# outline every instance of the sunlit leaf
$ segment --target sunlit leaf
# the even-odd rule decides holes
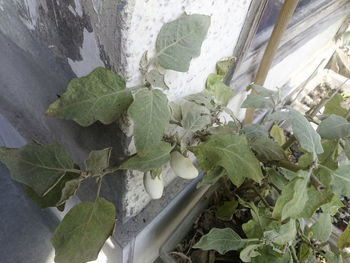
[[[104,68],[98,67],[88,75],[84,77],[73,79],[69,84],[65,93],[60,96],[55,102],[51,104],[46,112],[47,115],[65,119],[73,120],[83,126],[88,126],[97,121],[100,121],[104,124],[109,124],[117,120],[123,112],[127,110],[133,99],[130,90],[126,89],[124,79],[120,76]]]
[[[340,105],[343,103],[344,99],[342,95],[338,93],[337,93],[325,104],[325,108],[323,112],[323,114],[328,115],[334,114],[340,116],[345,117],[347,113],[347,110]]]
[[[206,82],[206,88],[211,94],[215,99],[218,104],[226,106],[231,98],[233,97],[233,90],[222,82],[222,76],[212,73],[213,74],[209,74],[209,75]]]

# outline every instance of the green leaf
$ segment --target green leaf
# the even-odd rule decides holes
[[[74,164],[71,158],[62,146],[55,142],[47,145],[42,145],[34,141],[28,142],[28,144],[21,148],[10,148],[0,147],[0,161],[6,165],[10,171],[11,178],[30,187],[40,196],[44,196],[63,178],[66,173],[71,171],[74,167]]]
[[[79,186],[80,182],[79,178],[79,174],[71,173],[67,173],[56,185],[56,186],[43,197],[39,196],[33,189],[26,185],[25,186],[25,191],[28,196],[42,209],[50,207],[58,207],[65,203],[65,201],[69,199],[72,195],[71,192],[67,192],[67,188],[69,188],[73,183],[77,183],[76,190]]]
[[[275,105],[273,100],[271,98],[267,98],[254,93],[252,93],[247,96],[247,97],[243,102],[241,106],[241,108],[256,108],[254,109],[266,108],[270,109],[274,108]]]
[[[65,93],[60,96],[60,98],[50,105],[46,113],[51,116],[75,121],[82,126],[88,126],[97,121],[98,120],[105,124],[109,124],[117,120],[123,112],[125,112],[133,100],[132,95],[130,90],[126,89],[124,79],[120,76],[112,72],[100,67],[98,67],[85,77],[73,79],[69,84]]]
[[[317,131],[320,135],[322,138],[329,139],[338,139],[349,136],[350,134],[350,123],[344,118],[340,116],[334,115],[333,114],[321,122],[317,129]]]
[[[171,115],[171,120],[178,122],[181,122],[182,118],[182,110],[180,105],[174,102],[170,101],[168,105],[169,105],[169,107]]]
[[[271,139],[266,137],[260,136],[256,137],[249,142],[250,145],[253,151],[256,152],[259,160],[268,161],[276,161],[286,159],[284,152],[284,151],[279,144],[275,142]]]
[[[264,88],[263,86],[257,85],[253,83],[251,84],[247,87],[247,91],[249,91],[251,89],[257,92],[260,96],[267,97],[271,97],[275,96],[276,92],[272,90]]]
[[[55,249],[55,263],[64,263],[68,262],[73,263],[81,263],[94,260],[96,259],[100,250],[108,237],[112,235],[115,223],[115,208],[113,204],[102,198],[98,198],[95,202],[84,202],[77,205],[70,210],[65,216],[63,220],[57,228],[52,236],[51,241]]]
[[[302,242],[298,250],[299,254],[298,252],[298,257],[300,261],[300,262],[307,263],[309,262],[310,254],[312,253],[312,249],[305,243]],[[315,262],[317,263],[317,261]]]
[[[285,253],[281,254],[274,251],[273,250],[270,246],[264,246],[263,248],[258,251],[262,254],[261,255],[256,257],[252,258],[252,263],[288,263],[293,262],[290,254],[288,251],[285,251]]]
[[[325,255],[325,257],[327,261],[327,262],[332,263],[343,263],[342,257],[341,255],[337,255],[331,251],[327,251]]]
[[[261,244],[251,244],[253,245],[249,245],[243,249],[240,253],[240,259],[244,262],[251,262],[252,258],[256,257],[260,255],[262,255],[258,252],[258,248],[262,247],[261,246]]]
[[[300,213],[299,217],[304,218],[311,218],[314,214],[321,206],[326,204],[331,201],[334,195],[332,191],[327,190],[320,192],[313,186],[309,186],[307,190],[307,193],[308,199],[305,204],[303,211]]]
[[[275,169],[271,168],[267,168],[266,170],[268,175],[268,182],[273,184],[274,185],[280,190],[282,190],[286,184],[288,184],[289,181],[282,175],[278,173]]]
[[[193,132],[204,129],[206,127],[211,123],[211,119],[210,112],[206,107],[198,105],[194,103],[190,102],[186,103],[185,103],[183,108],[182,109],[182,114],[183,118],[181,122],[184,129],[189,130]]]
[[[230,121],[225,125],[224,125],[213,127],[213,126],[206,129],[206,131],[210,134],[232,134],[237,133],[240,131],[240,127],[235,122],[231,121]]]
[[[344,145],[344,151],[346,156],[349,161],[350,159],[350,139],[344,139],[345,144]]]
[[[157,37],[156,44],[156,48],[157,52],[156,56],[156,60],[162,68],[183,72],[188,71],[191,59],[200,55],[200,51],[202,43],[206,36],[210,23],[210,17],[208,16],[196,14],[191,15],[183,14],[179,19],[163,25]]]
[[[344,232],[340,235],[337,242],[339,250],[340,249],[344,249],[345,247],[349,247],[350,245],[350,225],[348,225]]]
[[[233,90],[222,82],[222,76],[212,73],[208,76],[206,83],[206,88],[215,99],[216,99],[217,104],[226,106],[231,98],[232,98],[234,93]]]
[[[104,168],[105,169],[109,167],[109,162],[111,154],[112,148],[110,147],[111,148],[107,148],[100,150],[90,152],[89,156],[88,157],[85,161],[85,163],[86,171],[90,172],[95,175],[96,175],[100,174],[101,176],[104,172]]]
[[[276,120],[283,120],[290,119],[292,123],[292,127],[294,135],[299,142],[302,148],[309,152],[313,153],[314,155],[319,154],[323,152],[323,148],[322,148],[320,135],[316,132],[306,118],[297,111],[290,108],[289,112],[277,112],[271,115],[270,115],[269,119]]]
[[[206,173],[204,173],[202,180],[198,183],[196,187],[197,189],[203,186],[208,185],[214,184],[219,179],[224,175],[223,171],[225,170],[221,167],[216,167],[211,170],[210,170]]]
[[[137,155],[133,156],[126,161],[121,164],[120,169],[127,169],[143,171],[144,172],[159,168],[160,167],[164,164],[170,160],[170,153],[173,147],[168,143],[164,142],[160,142],[159,144],[153,147],[153,150],[142,156]]]
[[[193,246],[193,248],[198,248],[204,250],[215,250],[221,254],[225,254],[226,252],[234,250],[238,250],[244,247],[248,242],[243,239],[235,232],[230,228],[219,229],[217,228],[212,228],[209,233],[201,237],[200,241]]]
[[[318,263],[318,262],[315,256],[313,255],[311,255],[307,258],[306,263]],[[307,246],[306,244],[305,246]]]
[[[345,117],[347,113],[347,110],[340,105],[343,103],[344,99],[342,95],[338,93],[337,93],[325,104],[325,108],[323,114],[327,115],[334,114],[340,116]]]
[[[216,214],[217,217],[230,217],[235,211],[238,205],[238,202],[235,200],[231,200],[233,201],[226,201],[222,206],[218,207]]]
[[[165,76],[158,71],[159,70],[153,69],[148,72],[147,72],[145,76],[146,80],[152,87],[157,87],[166,90],[170,89],[169,88],[165,82],[164,77]]]
[[[338,195],[334,195],[333,193],[332,199],[327,203],[323,205],[322,206],[322,210],[327,213],[331,215],[332,216],[334,216],[340,208],[344,206],[344,205],[340,199]]]
[[[201,92],[189,95],[184,97],[184,99],[188,101],[193,102],[199,105],[204,106],[209,110],[213,108],[212,102],[212,98],[210,93],[206,89],[202,91]],[[186,104],[184,106],[186,109]]]
[[[242,130],[245,135],[251,140],[257,137],[264,137],[268,138],[269,135],[267,130],[263,127],[261,125],[255,124],[247,124],[249,125],[245,125]]]
[[[313,238],[321,242],[326,242],[329,238],[332,232],[332,225],[331,216],[327,213],[319,213],[317,218],[316,223],[313,224],[310,229],[313,234]]]
[[[286,224],[281,225],[281,226],[278,232],[275,230],[266,231],[264,234],[264,237],[274,243],[278,245],[283,246],[287,244],[289,242],[295,240],[296,234],[297,234],[296,223],[294,219],[290,219]]]
[[[218,75],[224,76],[227,72],[232,63],[236,60],[234,57],[230,57],[230,58],[223,60],[218,61],[216,64],[216,70]]]
[[[350,197],[350,165],[345,165],[340,167],[335,171],[331,171],[332,178],[331,185],[334,192],[334,193]]]
[[[246,177],[255,180],[256,182],[260,182],[262,178],[262,174],[260,164],[248,146],[246,137],[242,135],[218,134],[220,135],[212,135],[207,138],[209,139],[196,147],[192,147],[193,151],[197,157],[198,163],[202,170],[208,171],[218,166],[224,167],[231,181],[237,186],[241,185]]]
[[[283,129],[279,127],[275,124],[271,127],[270,134],[279,145],[282,146],[287,140]]]
[[[283,189],[281,194],[277,200],[275,207],[273,211],[273,218],[281,218],[282,221],[290,217],[293,218],[298,218],[299,214],[303,211],[305,204],[308,200],[307,189],[307,185],[310,177],[310,173],[301,170],[297,172],[297,177],[295,178],[289,183]]]
[[[167,98],[165,94],[159,90],[145,90],[147,89],[141,91],[136,94],[134,102],[130,106],[128,110],[129,116],[133,119],[134,123],[134,130],[135,144],[137,151],[139,155],[144,155],[148,152],[152,150],[154,146],[158,144],[161,140],[163,136],[165,127],[170,119],[170,113],[168,107],[168,102]]]

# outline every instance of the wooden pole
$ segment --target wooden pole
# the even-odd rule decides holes
[[[285,0],[275,25],[269,41],[264,53],[263,57],[260,63],[257,74],[254,81],[255,84],[263,86],[272,63],[273,59],[283,35],[294,12],[299,1],[300,0]],[[244,125],[251,123],[253,121],[254,113],[254,109],[248,108],[245,116]]]

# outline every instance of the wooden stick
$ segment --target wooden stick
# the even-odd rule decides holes
[[[273,59],[283,35],[294,12],[299,1],[300,0],[285,0],[285,1],[281,10],[278,18],[275,25],[269,41],[265,51],[256,76],[254,82],[255,84],[263,86],[272,63]],[[254,113],[254,109],[248,108],[246,112],[244,123],[245,125],[250,123],[253,121]]]

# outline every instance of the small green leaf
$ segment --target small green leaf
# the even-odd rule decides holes
[[[235,232],[230,228],[219,229],[217,228],[212,228],[209,233],[201,237],[200,241],[193,246],[193,248],[198,248],[204,250],[215,250],[221,254],[225,254],[226,252],[234,250],[238,250],[245,246],[248,242],[243,239]]]
[[[264,137],[268,138],[269,135],[267,130],[263,127],[261,125],[255,124],[247,124],[249,125],[245,125],[242,130],[245,135],[251,140],[257,137]]]
[[[345,165],[340,167],[335,171],[331,171],[332,179],[331,184],[333,192],[340,195],[344,195],[350,197],[350,165]]]
[[[252,149],[257,155],[259,160],[268,161],[276,161],[286,159],[284,152],[284,150],[275,142],[271,139],[263,136],[258,136],[260,137],[256,137],[249,142],[250,145]]]
[[[57,228],[52,237],[51,241],[55,249],[55,263],[81,263],[94,260],[97,258],[98,254],[108,237],[112,235],[115,223],[115,208],[113,204],[102,198],[98,198],[95,202],[84,202],[77,205],[70,210],[65,216],[63,220]]]
[[[0,161],[6,165],[10,171],[11,177],[15,180],[24,184],[30,187],[40,196],[46,195],[49,191],[55,187],[58,182],[62,179],[67,172],[74,168],[74,164],[73,161],[62,146],[55,142],[47,145],[42,145],[34,141],[28,142],[28,144],[21,148],[6,148],[4,147],[0,148]]]
[[[189,130],[193,132],[204,129],[206,127],[211,123],[211,119],[210,112],[206,107],[198,105],[194,103],[188,102],[189,103],[185,103],[183,108],[182,109],[182,114],[183,118],[181,122],[184,129]]]
[[[109,167],[109,162],[112,149],[113,148],[106,148],[104,149],[90,152],[89,156],[88,157],[85,161],[85,163],[86,171],[90,172],[95,175],[99,175],[98,174],[102,175],[105,169]]]
[[[259,95],[257,94],[252,93],[247,96],[247,97],[243,102],[241,106],[241,108],[256,108],[254,109],[266,108],[270,109],[274,108],[275,105],[273,100],[271,98],[267,98]]]
[[[120,169],[126,169],[137,170],[145,172],[161,167],[164,164],[170,160],[170,153],[173,147],[168,143],[164,142],[160,142],[160,143],[153,147],[153,150],[142,156],[137,155],[133,156],[126,161],[121,164]]]
[[[165,76],[158,71],[159,70],[153,69],[148,72],[147,72],[145,76],[146,80],[152,87],[157,87],[166,90],[170,89],[169,88],[165,82],[164,77]]]
[[[65,93],[60,96],[61,97],[51,104],[46,112],[47,115],[65,119],[73,120],[83,126],[88,126],[97,121],[98,120],[105,124],[109,124],[117,120],[123,112],[127,110],[133,99],[130,90],[126,89],[124,79],[120,76],[112,72],[100,67],[98,67],[87,76],[80,78],[73,79],[69,84]]]
[[[289,242],[295,240],[296,234],[297,234],[296,223],[294,219],[290,219],[288,222],[282,225],[281,226],[278,232],[275,230],[271,230],[264,233],[264,237],[274,243],[281,246],[285,245]]]
[[[307,187],[310,175],[308,172],[300,170],[297,174],[297,177],[295,178],[289,183],[283,189],[281,194],[277,200],[275,207],[273,211],[273,218],[281,218],[282,221],[290,217],[293,218],[297,218],[303,210],[306,203],[308,199],[307,191]]]
[[[236,60],[235,59],[234,57],[230,57],[230,58],[223,60],[218,61],[216,64],[216,70],[218,75],[224,76],[227,72],[232,63]]]
[[[260,182],[262,178],[262,174],[260,164],[248,146],[246,137],[243,135],[218,134],[220,135],[213,135],[209,136],[207,141],[203,142],[199,146],[191,148],[195,154],[197,158],[199,166],[204,170],[207,171],[219,166],[223,167],[226,171],[231,181],[237,186],[241,185],[245,178],[250,178],[258,182]]]
[[[134,123],[134,130],[135,144],[137,151],[139,155],[144,155],[148,152],[152,150],[154,146],[158,144],[161,140],[163,136],[165,127],[170,119],[170,114],[168,106],[168,102],[167,98],[165,94],[159,90],[148,90],[144,89],[146,90],[142,90],[136,94],[134,102],[130,106],[128,110],[129,116],[133,119]]]
[[[238,202],[235,200],[231,200],[233,201],[226,201],[222,206],[218,207],[216,214],[217,217],[230,217],[235,211],[238,205]]]
[[[319,213],[317,218],[316,223],[314,223],[310,229],[313,234],[313,238],[321,242],[326,242],[329,238],[332,232],[332,225],[331,216],[327,213]]]
[[[28,196],[42,209],[44,209],[50,207],[58,207],[65,203],[65,201],[69,199],[72,195],[67,192],[67,188],[73,183],[71,182],[78,182],[78,184],[77,189],[79,186],[80,180],[76,178],[80,177],[79,176],[79,174],[71,173],[67,173],[56,185],[53,189],[49,191],[46,195],[42,197],[37,194],[36,193],[33,189],[26,185],[25,186],[25,191]]]
[[[262,255],[258,252],[258,248],[262,247],[261,246],[261,244],[251,244],[253,245],[249,245],[243,249],[240,253],[240,259],[244,262],[251,262],[251,259],[260,255]]]
[[[231,98],[232,98],[234,93],[233,90],[222,82],[222,76],[212,73],[208,76],[206,83],[206,88],[215,99],[216,99],[217,104],[226,106]]]
[[[338,139],[349,136],[350,134],[350,123],[344,118],[340,116],[334,115],[333,114],[321,122],[317,129],[317,131],[320,135],[322,138],[329,139]]]
[[[340,116],[345,117],[347,113],[347,110],[341,106],[344,100],[343,96],[341,94],[337,93],[325,104],[325,108],[323,114],[328,115],[334,114]]]
[[[212,98],[210,93],[205,89],[206,90],[201,91],[201,92],[189,95],[184,97],[184,99],[188,101],[193,102],[199,105],[204,106],[209,110],[213,108],[212,102]]]
[[[157,52],[156,57],[156,61],[164,68],[184,72],[188,71],[191,59],[200,55],[200,51],[202,43],[207,34],[210,23],[210,17],[208,16],[196,14],[190,15],[185,14],[176,20],[163,25],[157,37],[156,44],[156,48]]]
[[[279,127],[275,124],[271,127],[270,134],[279,145],[282,146],[287,140],[283,129]]]

